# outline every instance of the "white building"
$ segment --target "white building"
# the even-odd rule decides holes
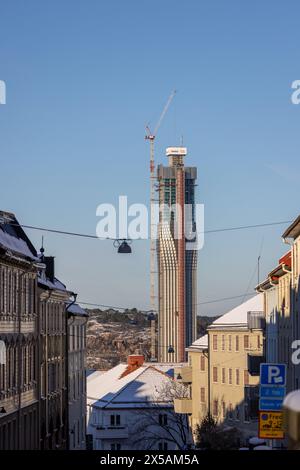
[[[173,364],[144,363],[144,356],[136,355],[130,355],[127,364],[121,364],[104,373],[96,371],[87,377],[87,431],[88,441],[92,442],[92,448],[98,450],[136,450],[141,449],[172,450],[185,448],[190,442],[189,428],[186,416],[182,416],[174,414],[173,401],[174,394],[184,394],[187,389],[173,380],[174,368]]]

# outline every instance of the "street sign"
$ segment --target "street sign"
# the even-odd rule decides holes
[[[285,387],[264,386],[263,386],[261,386],[260,389],[260,397],[263,398],[281,398],[283,399],[285,395]]]
[[[283,412],[279,411],[280,412],[270,411],[259,411],[259,430],[258,437],[264,439],[284,439],[283,422]]]
[[[260,385],[286,386],[286,364],[274,364],[270,363],[268,364],[264,363],[260,365]]]
[[[276,399],[264,398],[260,398],[259,403],[259,410],[262,411],[280,411],[282,408],[283,403],[283,399]]]

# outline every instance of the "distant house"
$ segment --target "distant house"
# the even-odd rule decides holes
[[[188,425],[186,417],[179,417],[175,415],[173,407],[173,394],[183,394],[187,390],[173,380],[174,366],[170,364],[144,363],[144,356],[136,355],[129,355],[127,364],[121,364],[104,373],[96,371],[88,376],[87,381],[87,435],[93,449],[98,450],[134,450],[143,449],[170,450],[181,449],[187,446],[190,441]]]

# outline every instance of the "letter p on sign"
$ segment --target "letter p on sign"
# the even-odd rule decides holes
[[[261,368],[260,381],[261,385],[265,385],[284,386],[286,381],[286,365],[284,364],[261,364]]]

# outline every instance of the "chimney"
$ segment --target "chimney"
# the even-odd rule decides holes
[[[124,372],[121,374],[120,379],[126,376],[132,372],[136,370],[144,364],[144,361],[145,359],[143,355],[129,355],[127,359],[127,366]]]
[[[54,261],[54,257],[52,256],[44,256],[43,261],[45,263],[46,267],[46,272],[45,270],[46,276],[51,282],[54,282],[55,272]]]
[[[137,366],[136,368],[142,366],[144,362],[145,359],[143,355],[129,355],[127,359],[127,362],[128,366],[134,367]]]

